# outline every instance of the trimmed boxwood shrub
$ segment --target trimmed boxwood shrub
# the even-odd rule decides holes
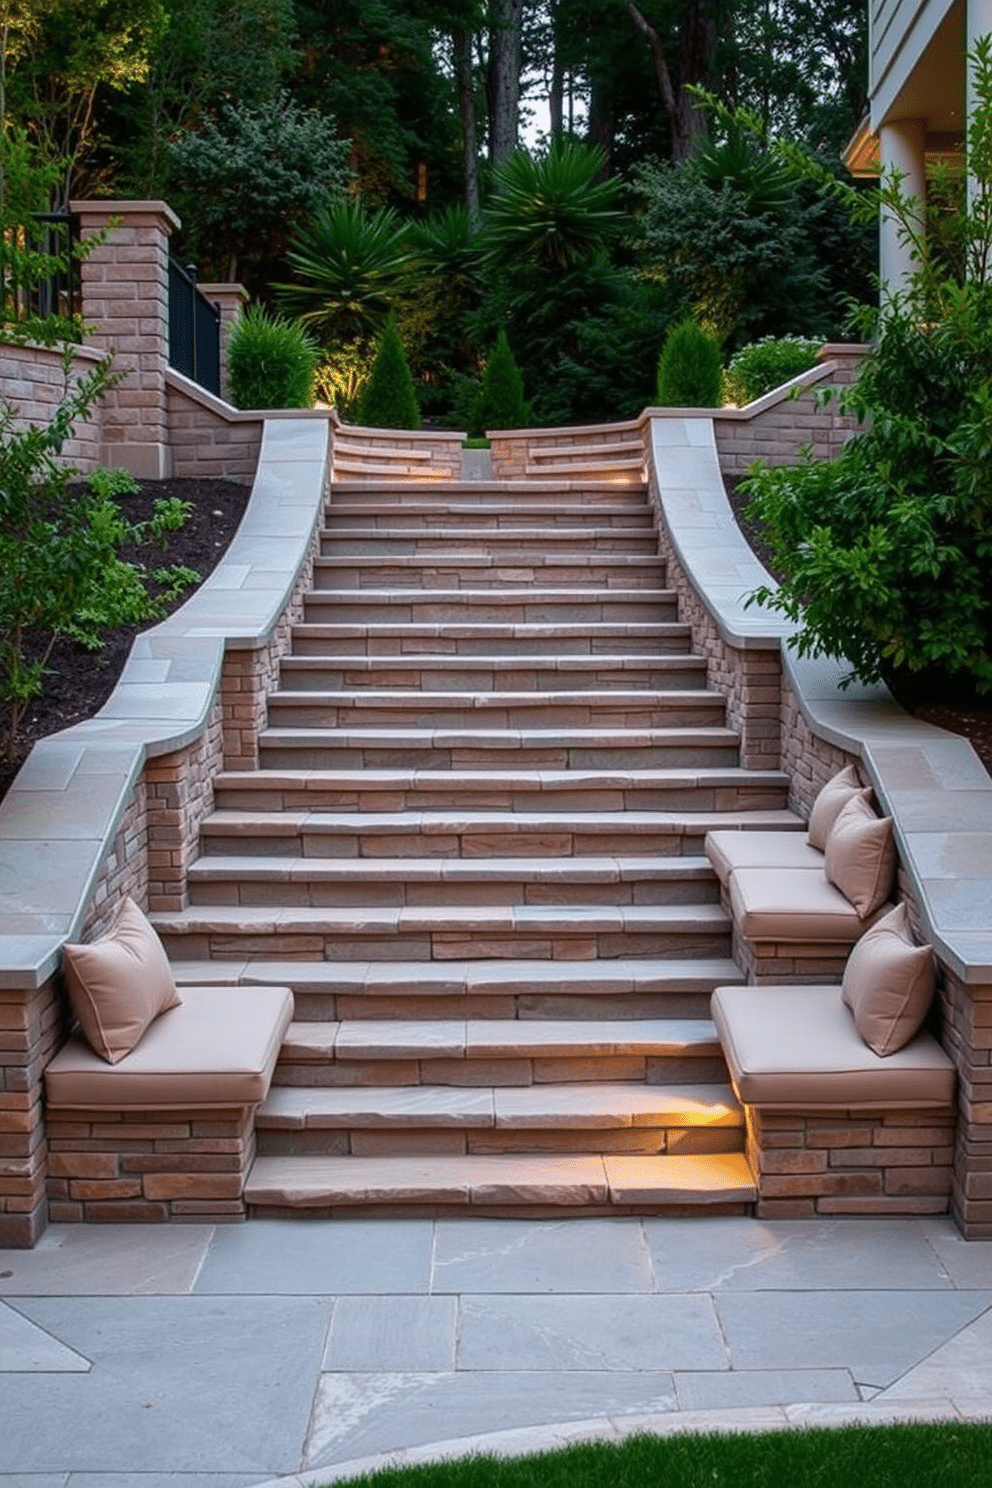
[[[665,407],[694,407],[711,408],[719,406],[722,400],[723,372],[720,343],[689,316],[674,326],[667,336],[659,361],[657,391],[659,405]]]
[[[229,399],[238,409],[274,409],[311,407],[313,399],[313,387],[318,359],[317,346],[299,324],[280,315],[271,315],[262,306],[253,306],[236,319],[231,329],[227,351],[227,390]]]
[[[489,429],[517,429],[527,425],[529,414],[524,398],[522,379],[504,330],[501,330],[486,364],[478,394],[473,406],[471,424],[472,432],[480,435]]]

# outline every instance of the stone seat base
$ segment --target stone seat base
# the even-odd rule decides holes
[[[863,1043],[837,986],[750,986],[718,987],[712,998],[712,1012],[736,1093],[745,1107],[748,1159],[758,1184],[757,1214],[762,1217],[803,1217],[826,1214],[930,1214],[946,1212],[951,1195],[955,1118],[955,1067],[934,1038],[922,1032],[903,1049],[882,1059]]]
[[[53,1222],[90,1221],[238,1220],[245,1217],[244,1187],[255,1152],[255,1108],[265,1097],[293,1009],[292,993],[284,987],[193,987],[182,988],[183,1004],[159,1017],[132,1052],[116,1065],[106,1064],[75,1034],[46,1069],[49,1217]]]

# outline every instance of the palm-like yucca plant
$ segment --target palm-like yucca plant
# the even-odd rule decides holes
[[[478,272],[480,245],[478,233],[473,229],[467,208],[457,203],[413,226],[412,235],[424,265],[430,273],[443,275],[447,281],[453,278],[461,282],[473,281]]]
[[[534,156],[521,147],[513,152],[494,171],[494,194],[485,212],[482,239],[486,260],[492,265],[524,261],[549,271],[569,271],[589,261],[619,233],[626,217],[619,204],[622,188],[617,181],[600,179],[606,158],[600,147],[588,147],[575,140],[556,138],[544,156]]]
[[[320,211],[294,239],[287,257],[297,277],[297,283],[276,286],[281,307],[306,325],[326,342],[364,341],[377,336],[397,298],[408,287],[417,255],[409,230],[393,208],[370,211],[358,202],[347,201],[332,205]]]

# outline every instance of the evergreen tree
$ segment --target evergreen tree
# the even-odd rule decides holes
[[[723,374],[720,344],[690,317],[674,327],[668,334],[659,362],[658,375],[658,404],[663,407],[690,407],[713,408],[721,404]]]
[[[501,330],[485,368],[479,393],[473,409],[472,432],[482,434],[491,429],[515,429],[527,426],[528,410],[524,400],[522,379],[505,333]]]
[[[357,419],[360,424],[375,428],[418,429],[421,421],[415,390],[403,346],[394,317],[390,316],[385,326],[368,381],[358,402]]]

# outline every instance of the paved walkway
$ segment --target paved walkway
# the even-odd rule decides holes
[[[554,1220],[260,1221],[233,1227],[54,1227],[32,1252],[0,1251],[0,1488],[247,1488],[287,1474],[290,1485],[328,1483],[382,1458],[413,1460],[453,1449],[537,1450],[583,1434],[616,1437],[634,1429],[761,1428],[792,1422],[992,1415],[992,1244],[962,1242],[949,1220],[780,1222],[632,1219]]]

